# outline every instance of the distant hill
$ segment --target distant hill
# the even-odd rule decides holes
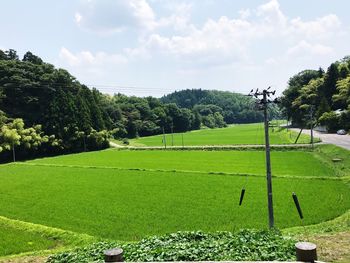
[[[225,122],[229,124],[234,123],[246,123],[259,122],[263,120],[263,116],[262,113],[256,110],[254,100],[250,97],[237,93],[227,91],[192,89],[186,89],[188,90],[177,91],[162,97],[161,100],[164,103],[175,103],[179,107],[188,108],[198,112],[203,116],[217,112],[219,112],[223,117]]]

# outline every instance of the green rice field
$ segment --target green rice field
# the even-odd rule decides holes
[[[109,149],[102,151],[73,154],[0,165],[0,257],[20,253],[52,249],[69,243],[66,236],[41,234],[42,227],[67,231],[79,237],[84,235],[95,240],[105,239],[123,241],[136,241],[148,236],[175,232],[182,230],[200,230],[208,232],[221,231],[233,231],[243,228],[266,228],[268,224],[265,167],[265,152],[258,150],[150,150],[146,148],[142,150],[118,149]],[[271,152],[275,217],[276,227],[283,229],[295,226],[315,224],[327,221],[341,215],[350,209],[350,187],[348,178],[350,174],[350,156],[348,151],[329,145],[318,145],[315,150],[281,148]],[[304,215],[304,220],[300,221],[292,199],[292,192],[297,193]],[[35,231],[15,227],[19,222],[32,224]],[[242,205],[238,205],[240,194],[242,188],[247,189]],[[2,224],[1,217],[12,224]],[[332,158],[340,158],[342,162],[333,162]]]
[[[108,169],[89,168],[49,167],[18,165],[12,165],[1,168],[0,209],[1,215],[6,217],[106,238],[121,240],[137,240],[147,235],[165,233],[181,230],[189,230],[200,229],[205,231],[232,230],[244,227],[263,228],[267,224],[265,178],[259,177],[230,176],[174,172],[124,171]],[[339,180],[302,179],[274,178],[276,224],[280,229],[301,224],[291,198],[292,191],[298,193],[305,215],[304,224],[312,224],[336,217],[350,208],[350,195],[349,188]],[[246,198],[242,207],[238,206],[240,190],[244,185],[247,189]]]
[[[261,151],[180,151],[164,150],[140,151],[111,149],[103,151],[68,155],[51,158],[44,158],[28,162],[28,164],[75,166],[109,168],[170,171],[186,171],[207,173],[214,172],[219,173],[244,174],[265,175],[265,153]],[[273,151],[271,155],[273,166],[273,174],[276,176],[328,176],[332,177],[337,175],[337,171],[334,169],[333,164],[325,165],[320,159],[325,162],[319,154],[313,152],[301,151]]]
[[[167,146],[180,146],[184,145],[186,146],[209,145],[240,145],[249,144],[253,145],[260,144],[264,144],[264,128],[263,123],[256,123],[258,124],[253,124],[231,125],[225,128],[207,129],[200,130],[183,133],[165,134],[165,142]],[[298,133],[291,131],[289,131],[275,127],[270,129],[270,144],[285,144],[294,143]],[[157,135],[155,136],[141,137],[130,141],[130,144],[136,146],[160,146],[164,145],[164,139],[163,135]],[[310,136],[303,134],[299,138],[298,143],[310,143]]]

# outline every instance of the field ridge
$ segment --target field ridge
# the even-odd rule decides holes
[[[40,224],[23,221],[6,217],[0,215],[0,227],[7,227],[25,231],[27,232],[40,233],[43,237],[50,238],[55,240],[59,240],[65,243],[67,240],[71,244],[77,245],[83,242],[89,241],[96,240],[96,237],[83,233],[79,233],[54,227],[52,227]]]
[[[170,169],[162,169],[140,168],[128,168],[124,167],[102,166],[96,166],[74,165],[51,164],[43,163],[23,163],[19,162],[12,165],[32,166],[53,167],[71,168],[92,169],[107,169],[125,171],[132,171],[149,172],[172,173],[180,173],[201,174],[212,175],[235,176],[240,176],[244,177],[247,176],[258,177],[262,177],[266,176],[265,173],[260,174],[248,173],[220,172],[222,171],[204,171],[192,170]],[[316,179],[321,180],[325,180],[329,179],[334,180],[342,180],[341,177],[337,177],[331,176],[308,176],[310,177],[292,175],[284,174],[285,175],[272,174],[272,178],[287,178],[296,179],[311,180]],[[343,179],[348,177],[342,177]]]

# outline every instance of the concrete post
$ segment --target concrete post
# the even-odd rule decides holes
[[[115,248],[107,250],[104,253],[104,258],[105,262],[123,262],[123,250],[119,248]]]
[[[297,261],[308,262],[314,263],[317,259],[316,245],[312,243],[308,242],[299,242],[295,244]]]

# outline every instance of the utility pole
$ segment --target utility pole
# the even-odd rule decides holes
[[[83,136],[83,142],[84,152],[88,151],[87,150],[86,143],[85,135],[85,132],[82,132]]]
[[[12,148],[13,162],[16,162],[15,148],[15,146],[14,141],[12,144]]]
[[[182,148],[184,148],[184,137],[182,132]]]
[[[163,132],[163,141],[165,149],[167,148],[166,143],[166,139],[165,134],[164,127],[162,128]]]
[[[265,143],[266,161],[266,170],[267,186],[268,208],[269,223],[269,227],[272,228],[274,227],[274,220],[273,203],[272,186],[271,163],[270,154],[269,131],[269,124],[267,108],[269,103],[277,102],[277,100],[271,101],[269,98],[270,96],[275,94],[275,91],[269,91],[270,87],[269,88],[261,92],[257,89],[254,93],[252,89],[249,95],[249,96],[253,96],[257,99],[258,99],[259,106],[260,104],[264,114]],[[260,99],[259,100],[259,96],[262,96],[262,99]]]
[[[310,108],[310,119],[311,131],[311,135],[310,133],[311,137],[311,143],[313,149],[314,147],[314,143],[313,128],[313,114],[314,108],[313,104]]]
[[[173,123],[171,126],[171,134],[172,142],[172,146],[174,146],[174,142],[173,131]]]

